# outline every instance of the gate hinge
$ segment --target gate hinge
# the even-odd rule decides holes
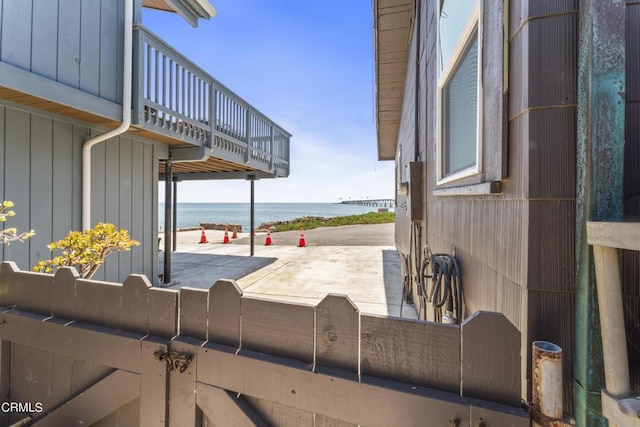
[[[160,361],[166,361],[168,371],[178,371],[182,374],[186,370],[193,357],[192,353],[183,353],[174,351],[170,351],[164,348],[162,348],[153,353],[155,358]]]

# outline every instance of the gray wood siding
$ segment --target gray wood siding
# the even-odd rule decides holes
[[[20,68],[116,103],[122,103],[121,84],[123,46],[124,0],[0,0],[0,61]]]
[[[408,50],[408,58],[402,112],[399,129],[398,142],[398,148],[401,152],[400,164],[395,166],[400,169],[397,174],[401,182],[409,182],[409,162],[415,161],[415,111],[416,105],[415,98],[416,46],[416,34],[414,31],[411,36],[410,44]],[[409,197],[398,194],[396,202],[396,214],[395,218],[396,228],[396,245],[403,253],[408,253],[410,246],[410,236],[408,231],[411,227]]]
[[[503,128],[506,133],[506,178],[501,195],[444,197],[432,194],[436,187],[437,61],[437,2],[422,0],[422,19],[415,20],[407,64],[407,81],[398,144],[402,149],[402,171],[408,170],[408,161],[426,160],[426,187],[424,220],[419,248],[429,245],[434,252],[452,253],[454,247],[462,268],[467,315],[477,310],[501,311],[522,333],[522,371],[529,379],[529,342],[540,339],[555,342],[564,348],[565,400],[570,411],[574,324],[575,161],[577,78],[577,1],[540,2],[525,0],[511,0],[509,21],[508,110]],[[408,253],[410,229],[402,203],[406,199],[399,195],[397,243],[402,253]],[[419,141],[416,155],[414,149],[416,61],[419,67]],[[483,138],[500,138],[500,120],[485,117]],[[485,25],[498,25],[488,21],[500,16],[496,2],[484,2],[486,12]],[[494,59],[485,56],[483,63],[485,77],[495,72]],[[415,60],[415,33],[421,34],[420,61]],[[525,381],[522,388],[524,398],[530,390]]]
[[[94,278],[98,280],[123,281],[130,273],[141,273],[147,275],[153,284],[157,277],[157,228],[157,163],[162,149],[156,144],[142,142],[127,136],[121,136],[96,145],[92,151],[92,185],[94,190],[92,200],[92,224],[103,221],[110,222],[128,230],[131,237],[140,242],[141,246],[133,248],[130,252],[110,256]]]
[[[25,243],[17,242],[0,247],[0,259],[15,261],[20,268],[27,270],[41,260],[50,258],[48,244],[65,236],[72,230],[81,229],[81,156],[82,144],[88,137],[103,132],[75,122],[71,123],[61,119],[0,105],[0,199],[14,201],[16,216],[9,219],[5,227],[16,227],[21,231],[35,230],[37,234]],[[157,208],[157,161],[167,147],[125,136],[97,144],[92,151],[92,225],[107,220],[126,230],[142,244],[128,252],[110,256],[94,278],[100,280],[121,282],[131,273],[144,273],[153,283],[157,277]]]

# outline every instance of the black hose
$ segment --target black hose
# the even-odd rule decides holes
[[[431,290],[428,296],[428,301],[431,302],[434,308],[434,316],[436,321],[442,321],[442,307],[455,318],[458,323],[461,323],[464,313],[464,301],[463,297],[461,271],[456,257],[448,254],[439,253],[430,255],[430,263],[432,267],[432,271],[431,276],[427,274],[428,259],[425,257],[420,273],[423,283],[427,278],[431,278],[432,284]]]

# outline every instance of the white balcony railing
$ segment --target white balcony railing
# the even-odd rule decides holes
[[[136,23],[134,27],[134,124],[148,130],[199,146],[206,146],[216,151],[216,156],[235,162],[248,164],[258,170],[269,171],[279,176],[289,176],[290,134],[144,27]]]

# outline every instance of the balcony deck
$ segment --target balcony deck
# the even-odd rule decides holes
[[[132,126],[127,133],[167,144],[173,149],[197,147],[201,156],[174,164],[174,171],[179,179],[209,179],[242,177],[251,174],[262,178],[289,176],[289,147],[291,135],[244,100],[141,25],[134,25],[134,65]],[[0,63],[3,73],[13,75],[0,86],[0,99],[107,128],[118,127],[122,106],[4,63]]]
[[[141,25],[135,25],[134,30],[134,57],[138,61],[134,68],[134,124],[141,128],[190,145],[207,148],[215,157],[247,169],[270,173],[274,176],[289,176],[289,141],[291,135],[237,95]]]

